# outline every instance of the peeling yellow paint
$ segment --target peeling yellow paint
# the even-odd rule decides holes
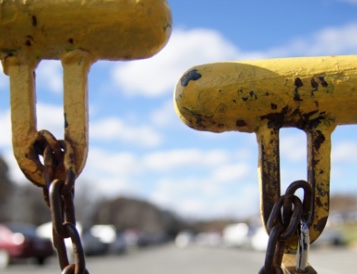
[[[305,120],[317,118],[323,111],[325,117],[338,124],[352,124],[357,123],[357,117],[354,113],[357,106],[357,56],[337,56],[335,57],[318,57],[275,59],[252,61],[216,63],[197,66],[188,70],[176,85],[175,96],[175,105],[178,114],[184,123],[195,129],[217,132],[232,131],[255,132],[262,125],[271,120],[283,118],[281,127],[297,126],[303,129]],[[192,70],[196,72],[197,80],[185,80]],[[222,103],[226,106],[222,111],[216,111]],[[192,72],[190,77],[194,77]]]
[[[310,238],[313,243],[324,230],[329,212],[331,134],[337,125],[357,123],[357,118],[355,114],[357,107],[357,56],[327,56],[325,57],[311,57],[259,60],[255,61],[229,62],[200,65],[189,69],[177,83],[175,91],[175,106],[177,114],[186,125],[197,130],[216,132],[233,131],[256,133],[259,147],[259,157],[258,166],[261,195],[261,212],[263,223],[267,222],[273,206],[281,194],[280,187],[279,130],[284,127],[296,127],[306,132],[308,143],[308,168],[307,173],[308,183],[312,186],[313,202],[313,217],[310,221]],[[292,250],[296,249],[296,239],[290,238],[287,243],[287,249]]]
[[[6,58],[10,49],[18,55],[32,55],[37,56],[41,59],[60,59],[63,52],[73,49],[79,49],[87,51],[96,59],[121,60],[126,60],[146,58],[155,54],[166,44],[171,33],[171,29],[172,21],[171,13],[166,0],[143,0],[139,1],[125,0],[94,0],[90,1],[76,0],[69,1],[57,0],[46,1],[36,0],[29,0],[25,1],[2,1],[0,8],[0,34],[7,39],[0,39],[0,59]]]
[[[34,144],[38,138],[36,108],[35,70],[39,62],[44,59],[58,59],[62,61],[64,82],[64,96],[65,138],[73,147],[75,159],[76,177],[80,174],[86,162],[88,146],[88,134],[87,77],[91,64],[99,59],[116,60],[131,60],[151,57],[163,48],[167,42],[171,33],[172,16],[166,0],[90,0],[53,0],[49,1],[33,0],[0,0],[0,58],[2,62],[4,73],[10,76],[11,104],[11,114],[14,155],[25,176],[36,185],[45,186],[43,167],[34,148]]]

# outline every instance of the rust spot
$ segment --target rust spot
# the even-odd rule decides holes
[[[316,204],[318,207],[322,207],[323,205],[320,199],[321,198],[317,198],[316,200]]]
[[[298,89],[302,87],[303,85],[303,84],[302,80],[298,77],[297,77],[294,82],[295,89],[294,92],[294,98],[292,98],[296,101],[302,101],[302,100],[298,92]]]
[[[313,89],[313,91],[317,91],[318,89],[319,84],[316,82],[314,78],[311,78],[310,84],[311,82],[311,86]]]
[[[295,87],[298,88],[302,87],[303,85],[303,84],[302,80],[298,77],[297,77],[294,82]]]
[[[320,231],[318,232],[322,232],[326,224],[327,220],[328,217],[323,217],[325,218],[321,218],[316,224],[317,225],[314,225],[315,230]]]
[[[237,120],[236,122],[236,126],[239,127],[243,127],[247,125],[245,121],[243,120]]]
[[[273,103],[271,103],[271,109],[273,110],[277,109],[277,105]]]
[[[257,99],[257,95],[253,92],[255,91],[250,91],[249,93],[250,97],[255,98],[253,99]]]
[[[35,28],[37,25],[37,17],[36,16],[32,16],[31,18],[32,24]]]
[[[260,116],[260,119],[263,120],[265,119],[268,120],[268,127],[270,128],[281,127],[286,123],[285,118],[288,113],[290,110],[288,106],[285,106],[280,113],[270,113],[266,115],[262,116]]]
[[[32,45],[33,37],[31,35],[27,35],[26,38],[25,45],[27,46],[31,46]]]
[[[327,87],[328,85],[328,84],[325,80],[323,76],[319,76],[318,78],[320,82],[323,87]]]
[[[202,76],[198,71],[197,69],[194,69],[188,72],[180,79],[181,85],[186,87],[192,79],[193,82],[201,78]]]
[[[325,137],[321,131],[319,130],[317,130],[316,133],[318,135],[314,136],[313,145],[316,150],[320,150],[318,149],[320,148],[322,143],[325,141]]]
[[[64,124],[65,128],[68,128],[69,124],[67,120],[67,117],[65,112],[64,114]]]
[[[219,113],[224,113],[226,111],[227,107],[228,106],[222,103],[217,107],[216,111]]]

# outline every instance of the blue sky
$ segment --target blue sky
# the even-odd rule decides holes
[[[147,60],[124,62],[99,61],[92,66],[89,77],[90,146],[86,167],[77,181],[77,193],[86,188],[94,197],[122,195],[129,195],[149,200],[162,207],[170,209],[183,216],[204,218],[219,217],[245,217],[259,212],[259,196],[257,166],[257,145],[255,135],[240,132],[220,133],[199,132],[187,127],[178,119],[173,106],[173,92],[177,81],[186,70],[195,65],[212,62],[282,57],[353,54],[357,53],[357,0],[239,1],[169,0],[174,22],[172,36],[166,47],[155,56]],[[47,128],[60,140],[63,134],[62,87],[62,70],[59,61],[42,61],[36,70],[38,129]],[[337,128],[333,135],[331,193],[357,193],[357,126],[343,126]],[[290,182],[299,179],[306,179],[306,138],[303,132],[293,129],[282,129],[281,136],[282,184],[284,189]],[[9,89],[8,78],[0,71],[0,152],[10,165],[11,176],[19,183],[26,183],[25,179],[19,170],[12,154],[9,106]]]

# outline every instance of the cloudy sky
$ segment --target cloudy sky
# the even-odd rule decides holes
[[[265,1],[261,0],[241,1],[169,0],[174,20],[172,35],[168,45],[152,59],[128,62],[97,61],[91,68],[89,79],[90,145],[86,167],[77,181],[77,192],[86,187],[96,196],[129,195],[149,200],[162,207],[170,209],[183,216],[204,218],[219,217],[243,217],[259,212],[259,195],[257,169],[257,145],[255,135],[240,132],[220,133],[199,132],[187,127],[178,119],[173,106],[173,92],[177,81],[186,70],[195,65],[209,62],[301,56],[356,54],[357,50],[357,0],[335,0]],[[60,140],[63,135],[62,84],[62,70],[59,61],[42,61],[36,70],[38,129],[47,128]],[[333,135],[331,193],[357,193],[357,126],[342,126],[337,128]],[[306,137],[303,132],[293,129],[282,129],[281,136],[282,185],[283,189],[291,182],[298,179],[306,179]],[[9,90],[8,77],[3,74],[0,65],[0,152],[10,165],[12,178],[20,183],[28,183],[19,170],[12,154],[9,103]]]

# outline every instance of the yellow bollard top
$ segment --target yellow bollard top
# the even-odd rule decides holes
[[[310,57],[275,59],[271,59],[255,61],[231,62],[209,64],[193,67],[184,74],[177,84],[175,92],[176,109],[182,121],[189,126],[198,130],[217,132],[232,131],[255,132],[263,125],[268,125],[272,123],[280,127],[298,127],[303,129],[309,121],[322,117],[340,124],[352,124],[357,123],[355,112],[357,108],[357,56],[331,56],[327,57]]]
[[[166,0],[52,0],[48,1],[40,0],[0,0],[0,59],[14,55],[18,56],[33,57],[37,60],[46,59],[60,59],[63,53],[79,49],[87,51],[92,55],[93,59],[122,60],[140,59],[149,57],[160,51],[167,42],[171,32],[172,19],[171,12]]]

